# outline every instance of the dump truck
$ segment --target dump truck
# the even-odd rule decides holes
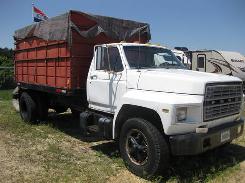
[[[192,155],[199,154],[231,142],[243,133],[244,122],[241,116],[243,105],[242,81],[235,77],[187,70],[184,66],[174,55],[171,50],[161,46],[148,44],[151,37],[149,24],[96,15],[75,11],[69,12],[42,22],[25,27],[16,31],[14,35],[15,43],[15,52],[14,56],[15,68],[15,77],[18,87],[13,97],[19,100],[20,114],[24,121],[36,123],[47,118],[49,108],[62,112],[69,108],[75,114],[79,114],[81,133],[85,135],[97,135],[105,139],[114,140],[118,142],[121,155],[128,169],[139,176],[147,177],[167,168],[172,157],[180,155]]]

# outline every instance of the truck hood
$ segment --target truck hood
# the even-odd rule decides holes
[[[205,91],[205,86],[207,83],[222,82],[234,82],[241,81],[239,78],[217,74],[207,73],[188,70],[178,69],[147,69],[149,70],[132,71],[132,70],[128,72],[129,80],[131,74],[136,82],[131,82],[131,88],[133,88],[141,90],[156,91],[176,93],[189,94],[203,95]],[[139,76],[136,80],[135,76]],[[136,83],[133,87],[132,83]]]

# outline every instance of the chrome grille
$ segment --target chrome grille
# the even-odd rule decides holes
[[[206,87],[204,103],[204,121],[208,121],[228,116],[236,114],[238,114],[240,111],[241,106],[242,102],[242,92],[243,88],[242,83],[238,82],[234,83],[217,83],[207,84]]]

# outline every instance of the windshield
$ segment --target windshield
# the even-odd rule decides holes
[[[127,60],[131,69],[139,69],[158,68],[166,68],[185,69],[185,67],[175,56],[170,50],[162,48],[146,46],[124,46],[124,50]]]

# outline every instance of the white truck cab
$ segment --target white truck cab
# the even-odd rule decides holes
[[[95,46],[93,59],[89,71],[87,79],[87,91],[88,111],[81,113],[80,120],[84,128],[89,127],[91,116],[99,122],[103,132],[107,137],[119,140],[120,150],[123,159],[130,170],[136,174],[141,176],[154,174],[161,167],[167,167],[170,155],[186,155],[197,154],[230,142],[243,133],[243,121],[241,118],[243,100],[242,87],[242,81],[235,77],[187,70],[184,66],[174,55],[171,50],[164,47],[146,44],[130,43],[114,43]]]

